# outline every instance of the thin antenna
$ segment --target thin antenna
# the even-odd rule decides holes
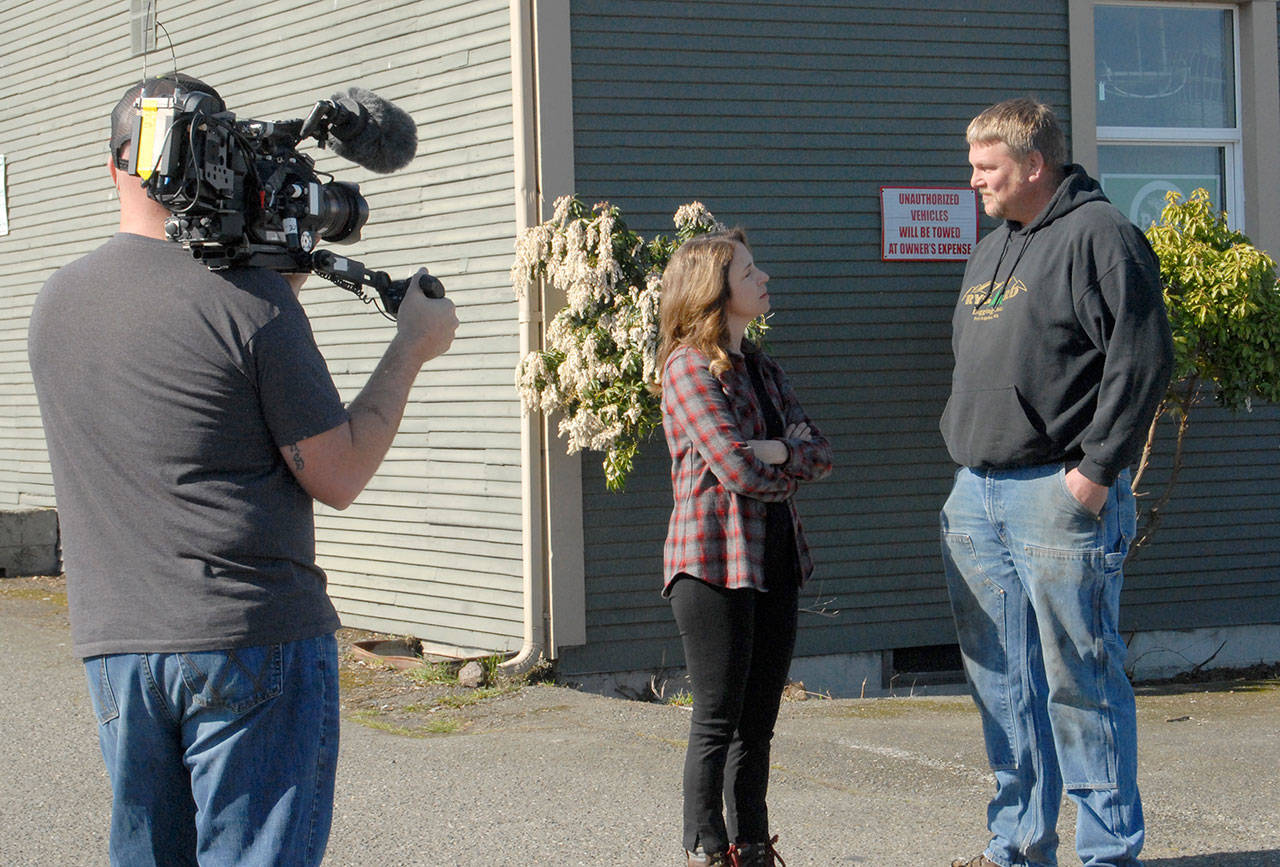
[[[178,66],[175,49],[170,35],[159,18],[157,12],[157,3],[153,0],[144,0],[143,12],[144,20],[148,18],[153,22],[152,37],[152,45],[158,45],[158,33],[163,33],[170,52],[175,80],[178,74]],[[143,56],[143,80],[148,79],[148,72],[147,65],[149,52],[144,45]]]
[[[154,45],[157,40],[155,16],[155,11],[153,3],[149,0],[144,0],[141,10],[141,18],[144,23],[148,21],[152,22],[151,44]],[[147,37],[143,29],[142,42],[143,72],[142,80],[145,81],[148,77],[147,63],[149,54],[152,49],[148,48]]]
[[[173,67],[174,80],[176,81],[178,74],[178,64],[172,40],[166,29],[157,16],[156,21],[156,27],[162,31],[169,46]]]

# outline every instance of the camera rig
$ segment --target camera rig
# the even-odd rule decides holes
[[[413,278],[393,281],[385,272],[370,270],[358,261],[315,247],[320,240],[341,244],[357,242],[370,211],[356,184],[321,178],[312,159],[295,147],[304,138],[314,138],[322,149],[334,137],[334,151],[374,170],[389,171],[408,163],[416,146],[416,134],[409,116],[370,93],[353,88],[350,96],[318,101],[306,119],[276,121],[238,120],[210,94],[179,89],[170,97],[141,97],[138,102],[126,171],[141,178],[149,196],[170,211],[164,232],[212,270],[241,265],[263,267],[282,272],[313,273],[349,291],[367,303],[375,299],[364,290],[374,289],[384,314],[394,318]],[[424,274],[420,282],[427,296],[443,297],[443,286],[436,278]],[[387,140],[370,110],[390,120],[392,135],[408,130],[407,138]]]

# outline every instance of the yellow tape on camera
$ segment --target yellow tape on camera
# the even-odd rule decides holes
[[[143,179],[148,179],[158,166],[162,157],[175,114],[172,99],[143,97],[140,101],[137,118],[135,122],[136,142],[136,174]]]

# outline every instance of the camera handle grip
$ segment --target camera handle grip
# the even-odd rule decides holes
[[[393,281],[386,272],[366,269],[362,263],[346,257],[340,257],[325,248],[311,253],[311,271],[335,284],[352,292],[367,303],[373,299],[364,293],[362,287],[367,286],[376,290],[382,303],[384,314],[394,319],[412,281],[413,277]],[[420,282],[423,293],[432,298],[443,298],[445,294],[443,284],[434,276],[424,273]]]
[[[394,316],[405,296],[414,278],[409,278],[390,281],[385,289],[377,287],[385,309]],[[444,286],[439,279],[428,273],[424,273],[420,281],[420,287],[426,296],[430,298],[443,298],[445,294]]]

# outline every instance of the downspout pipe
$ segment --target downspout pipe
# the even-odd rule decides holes
[[[545,498],[545,444],[543,420],[539,412],[521,412],[521,524],[524,621],[522,646],[515,656],[501,664],[501,670],[514,675],[524,674],[546,655],[548,628]],[[536,54],[533,0],[510,0],[510,13],[514,160],[515,218],[517,234],[539,222],[538,155],[536,104]],[[518,298],[518,328],[519,358],[541,348],[542,305],[540,289],[532,287]]]

